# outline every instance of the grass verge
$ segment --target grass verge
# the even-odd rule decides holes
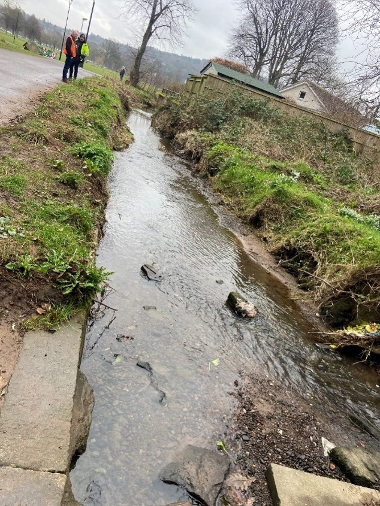
[[[104,210],[108,196],[105,182],[113,161],[113,150],[123,150],[133,141],[127,127],[125,114],[133,97],[135,103],[139,101],[133,90],[126,91],[116,80],[94,77],[59,86],[45,96],[30,114],[0,130],[0,275],[3,297],[0,307],[0,317],[10,313],[28,330],[39,327],[51,330],[71,317],[73,313],[88,307],[96,293],[102,290],[109,274],[95,263],[95,253],[104,220]]]

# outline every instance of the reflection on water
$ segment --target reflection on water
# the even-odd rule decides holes
[[[149,126],[151,120],[143,113],[133,111],[128,122],[136,140],[129,150],[118,155],[109,181],[110,193],[105,234],[99,248],[98,263],[113,272],[109,283],[113,289],[105,301],[110,308],[88,331],[82,368],[94,389],[96,402],[87,450],[71,473],[75,498],[85,505],[134,506],[163,505],[187,498],[181,489],[161,483],[157,478],[162,467],[172,460],[177,450],[189,443],[214,448],[226,427],[233,405],[229,393],[241,370],[266,372],[283,383],[343,405],[348,402],[351,408],[362,412],[375,423],[379,419],[380,407],[379,395],[371,379],[341,358],[322,352],[306,338],[314,329],[301,316],[282,285],[261,268],[245,253],[237,239],[218,223],[218,217],[181,161],[166,153],[158,138]],[[237,290],[258,307],[260,315],[252,321],[238,320],[224,304],[230,290]],[[140,274],[142,264],[152,264],[164,279],[159,283],[149,281]],[[138,362],[149,363],[146,368],[137,366]]]

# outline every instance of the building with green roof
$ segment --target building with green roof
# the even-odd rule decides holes
[[[236,82],[247,87],[257,90],[261,92],[280,99],[285,99],[276,88],[268,83],[262,81],[254,78],[247,74],[242,73],[212,61],[210,61],[200,72],[201,75],[213,75]]]

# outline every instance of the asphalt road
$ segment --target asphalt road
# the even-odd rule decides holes
[[[27,52],[21,53],[0,49],[0,124],[5,124],[10,120],[30,110],[33,106],[37,98],[57,85],[61,83],[64,54],[61,61],[44,57],[34,56]],[[78,77],[86,77],[94,74],[84,69],[79,69]]]

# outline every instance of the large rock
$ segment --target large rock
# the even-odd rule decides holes
[[[230,292],[227,299],[227,303],[228,303],[235,313],[242,317],[253,318],[256,316],[258,312],[254,305],[236,292]]]
[[[374,452],[361,448],[335,447],[330,451],[329,455],[331,459],[343,472],[352,482],[358,485],[369,487],[380,484],[380,452]]]
[[[188,493],[196,499],[209,506],[214,506],[217,498],[220,492],[225,478],[229,470],[230,464],[228,457],[224,454],[206,449],[188,445],[177,457],[175,462],[168,464],[160,473],[159,477],[162,481],[180,486],[186,489]]]

